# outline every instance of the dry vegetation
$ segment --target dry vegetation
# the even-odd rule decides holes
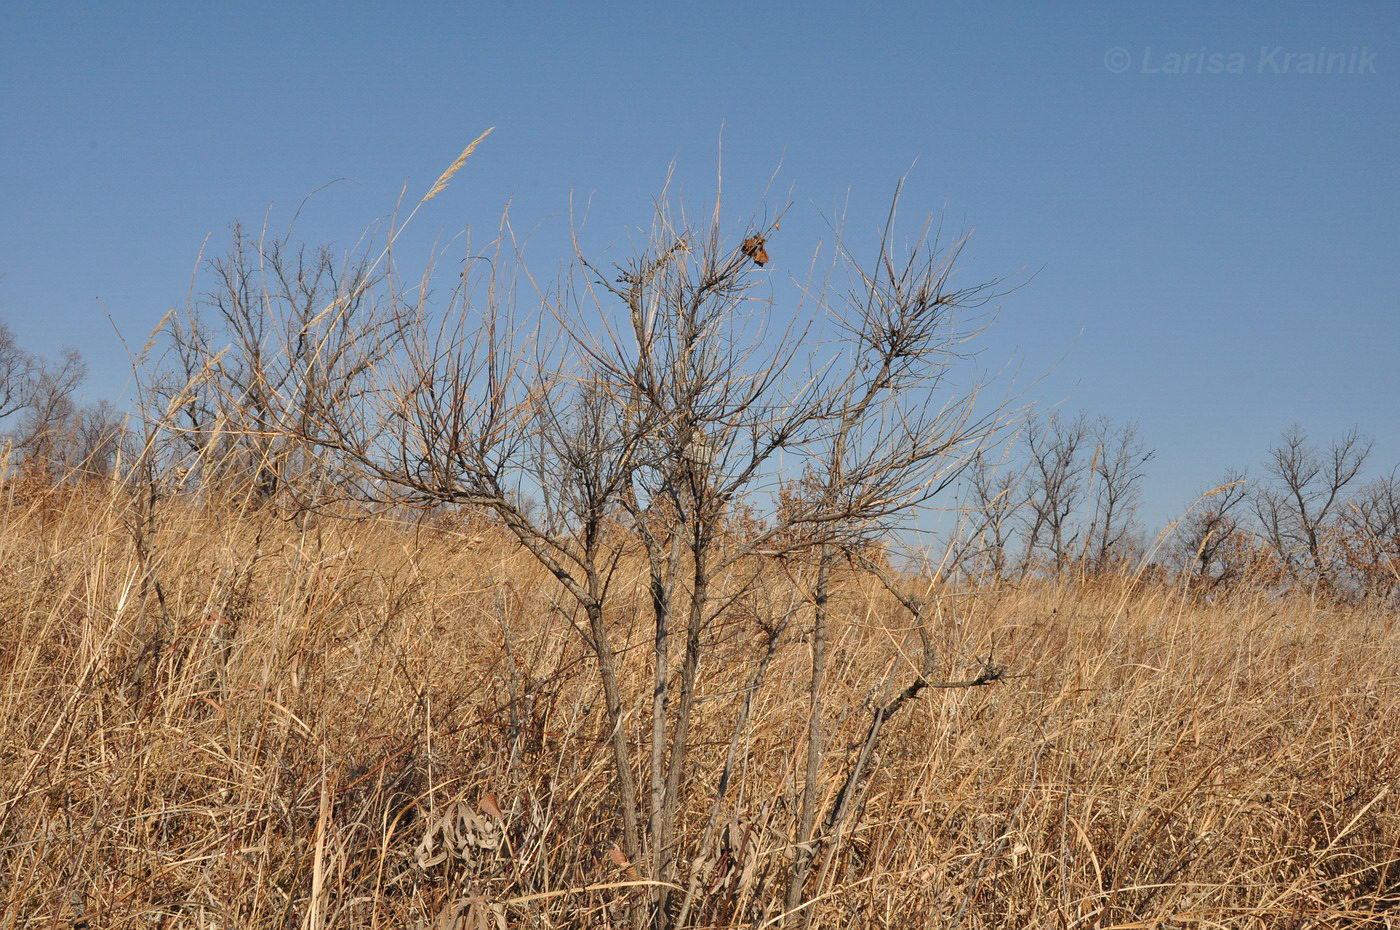
[[[165,508],[139,548],[140,502],[101,486],[37,491],[11,482],[0,520],[0,912],[4,926],[176,927],[621,926],[630,901],[648,892],[620,852],[599,680],[584,640],[570,629],[558,586],[524,550],[487,526],[411,527],[387,521],[282,520],[263,511],[187,501]],[[1080,587],[1037,586],[938,601],[938,639],[952,676],[993,650],[1019,676],[982,688],[926,691],[892,721],[849,829],[827,847],[805,898],[814,927],[1384,927],[1400,909],[1400,740],[1400,631],[1393,616],[1242,594],[1206,606],[1176,591],[1107,580]],[[694,926],[760,926],[782,914],[804,766],[809,644],[797,635],[780,645],[748,720],[710,854],[679,877],[699,880]],[[912,674],[916,653],[907,613],[883,588],[852,575],[833,601],[826,697],[831,716],[819,792],[832,801],[880,703]],[[749,595],[733,620],[707,631],[694,746],[676,833],[689,861],[701,842],[750,666],[733,658],[763,650],[763,621],[787,609],[790,587],[774,576]],[[650,676],[646,570],[626,571],[614,615],[627,725],[644,744]]]
[[[661,200],[644,250],[608,267],[579,254],[552,285],[524,272],[510,228],[448,275],[401,275],[392,248],[347,255],[239,231],[206,270],[209,290],[167,317],[137,354],[133,417],[75,403],[82,361],[37,359],[0,333],[0,926],[480,930],[531,927],[707,928],[912,927],[980,928],[1391,927],[1400,917],[1400,676],[1400,480],[1359,484],[1371,445],[1355,431],[1323,451],[1296,430],[1272,451],[1264,481],[1230,480],[1197,503],[1169,546],[1145,546],[1135,512],[1148,451],[1133,427],[986,405],[967,355],[999,283],[954,283],[963,241],[940,245],[935,223],[906,239],[895,235],[895,209],[864,263],[839,237],[786,292],[771,285],[778,217],[728,235],[719,202],[699,226]],[[962,491],[943,560],[909,561],[901,533]],[[443,190],[478,138],[408,214]]]

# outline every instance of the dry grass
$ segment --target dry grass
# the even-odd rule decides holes
[[[608,926],[619,922],[634,867],[616,852],[608,763],[595,672],[535,564],[482,532],[419,532],[378,521],[299,525],[267,516],[183,505],[165,509],[146,565],[120,498],[94,491],[22,497],[10,488],[0,521],[0,927],[523,927]],[[950,656],[994,650],[1020,677],[986,688],[929,692],[893,723],[854,829],[822,867],[812,925],[826,927],[1386,927],[1400,924],[1400,631],[1394,617],[1245,598],[1203,607],[1161,590],[1128,594],[1121,583],[1086,588],[1046,588],[946,602]],[[758,925],[778,914],[800,780],[808,647],[796,638],[779,652],[772,681],[758,696],[716,861],[707,865],[699,926]],[[855,584],[842,597],[831,638],[829,791],[834,791],[883,681],[906,679],[907,622],[888,596]],[[740,620],[719,629],[704,676],[695,773],[679,835],[695,847],[736,711],[755,630]],[[639,736],[645,715],[645,596],[638,586],[634,609],[611,618],[640,647],[626,656]],[[775,582],[757,600],[788,596]]]

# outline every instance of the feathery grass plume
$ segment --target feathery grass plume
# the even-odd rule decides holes
[[[1208,491],[1201,495],[1202,499],[1209,498],[1242,485],[1245,483],[1242,479],[1236,481],[1228,482]]]
[[[494,127],[490,127],[469,144],[437,180],[427,193],[414,207],[407,217],[392,234],[383,250],[348,293],[337,298],[303,326],[303,334],[320,324],[327,316],[336,312],[364,291],[370,284],[376,271],[390,252],[398,237],[411,222],[420,208],[444,190],[454,175],[460,170],[479,144],[494,131]]]
[[[466,147],[443,174],[439,177],[420,203],[425,203],[435,197],[445,189],[453,176],[460,170],[479,144],[494,131],[494,127],[490,127],[470,143]]]

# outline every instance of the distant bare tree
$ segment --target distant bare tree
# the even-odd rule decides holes
[[[23,389],[25,398],[20,421],[11,437],[14,448],[28,469],[51,472],[62,469],[63,447],[78,410],[74,395],[86,374],[86,368],[76,350],[66,350],[55,363],[35,359],[31,364],[29,385]]]
[[[1176,545],[1181,565],[1189,571],[1196,590],[1209,591],[1232,582],[1238,577],[1242,567],[1238,560],[1230,557],[1231,546],[1239,541],[1243,531],[1238,518],[1241,507],[1248,499],[1249,489],[1244,473],[1230,470],[1219,485],[1203,498],[1202,506],[1192,511],[1184,520]]]
[[[1400,469],[1394,471],[1360,488],[1347,505],[1341,518],[1345,534],[1348,560],[1358,575],[1361,588],[1368,595],[1381,598],[1392,597],[1400,590]]]
[[[47,361],[18,347],[11,330],[0,322],[0,425],[10,426],[4,436],[20,464],[28,473],[55,481],[112,474],[123,431],[123,419],[109,400],[83,406],[75,398],[87,370],[77,351],[65,350],[56,361]]]
[[[1025,505],[1024,472],[1018,463],[1010,462],[993,463],[984,451],[975,457],[964,480],[964,502],[958,527],[954,530],[948,562],[950,572],[956,570],[975,583],[997,583],[1005,580],[1011,567],[1011,546],[1018,529],[1021,510]]]
[[[1087,530],[1086,551],[1090,569],[1102,571],[1122,562],[1136,524],[1136,515],[1145,468],[1155,453],[1143,446],[1135,423],[1115,427],[1107,418],[1102,418],[1092,426],[1091,439],[1096,445],[1092,460],[1093,492],[1092,516]]]
[[[1370,453],[1372,443],[1353,429],[1323,452],[1314,448],[1301,429],[1295,426],[1286,431],[1280,442],[1271,449],[1265,467],[1271,480],[1255,491],[1253,505],[1266,539],[1292,576],[1326,584],[1332,580],[1329,545],[1333,528],[1329,522],[1335,517],[1345,491],[1358,477]]]
[[[0,321],[0,423],[25,409],[31,402],[38,360],[18,345],[12,332],[8,326]]]
[[[1086,476],[1089,468],[1085,453],[1091,438],[1091,426],[1083,413],[1070,420],[1052,413],[1043,419],[1031,421],[1027,426],[1025,444],[1028,460],[1028,476],[1027,513],[1025,517],[1025,560],[1028,566],[1036,565],[1039,556],[1058,575],[1071,562],[1080,531],[1075,522],[1075,513],[1083,503]]]
[[[77,411],[69,431],[66,454],[69,473],[89,477],[112,477],[116,472],[120,453],[126,439],[125,418],[109,401],[104,400],[85,406]]]

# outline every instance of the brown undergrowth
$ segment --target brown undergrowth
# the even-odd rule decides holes
[[[7,489],[0,518],[0,927],[620,927],[629,902],[645,892],[618,846],[606,728],[596,675],[566,603],[534,561],[487,528],[424,529],[385,519],[297,521],[190,502],[166,505],[148,537],[124,497],[95,489],[24,495]],[[983,592],[937,601],[950,678],[990,652],[1016,676],[982,688],[925,691],[891,722],[847,836],[824,851],[801,914],[781,918],[783,886],[792,858],[810,646],[795,627],[757,694],[708,859],[694,861],[746,684],[738,658],[763,649],[762,618],[794,598],[789,576],[775,569],[706,643],[693,766],[676,834],[700,889],[691,926],[758,926],[802,919],[820,927],[1385,927],[1400,924],[1400,632],[1393,615],[1243,594],[1205,604],[1168,587],[1134,588],[1125,580]],[[878,584],[851,578],[832,612],[824,790],[834,796],[877,706],[914,668],[907,616]],[[636,591],[608,617],[621,636],[629,722],[644,734],[649,663],[645,577],[640,568],[615,582]]]

